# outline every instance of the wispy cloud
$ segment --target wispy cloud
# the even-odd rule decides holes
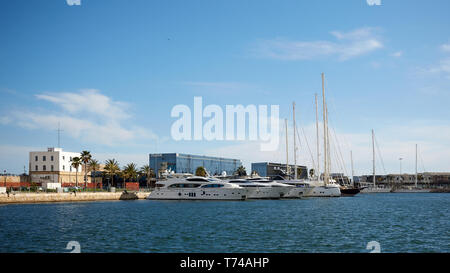
[[[449,43],[441,45],[440,48],[442,51],[446,52],[450,52],[450,41]]]
[[[450,58],[447,57],[447,58],[440,60],[438,64],[434,65],[424,68],[419,68],[419,74],[438,75],[443,75],[445,78],[450,79]]]
[[[375,6],[373,5],[380,6],[381,4],[381,0],[366,0],[366,3],[370,6]]]
[[[391,56],[394,57],[398,58],[402,56],[403,56],[403,51],[399,51],[392,53]]]
[[[24,128],[33,130],[37,129],[54,130],[59,122],[66,135],[70,137],[79,139],[85,142],[107,145],[124,144],[132,142],[138,139],[156,139],[157,135],[145,128],[131,125],[129,121],[131,116],[128,111],[128,103],[113,100],[109,97],[103,94],[98,90],[81,90],[78,92],[73,92],[38,94],[36,98],[50,102],[58,108],[55,110],[43,110],[11,111],[10,114],[2,119],[3,123],[12,123]]]
[[[257,56],[268,58],[291,61],[302,60],[310,60],[319,58],[336,56],[339,60],[344,61],[356,57],[367,54],[376,50],[383,48],[383,43],[378,37],[376,28],[365,27],[348,32],[332,31],[331,35],[335,37],[335,41],[295,41],[281,38],[263,41],[258,44],[255,50]]]

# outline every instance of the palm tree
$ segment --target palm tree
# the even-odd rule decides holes
[[[105,162],[105,166],[104,168],[106,172],[106,174],[110,176],[112,180],[112,185],[114,185],[114,176],[120,172],[120,170],[119,163],[114,159],[110,159]],[[108,182],[108,188],[109,186],[109,180]]]
[[[140,170],[142,174],[144,174],[146,176],[147,188],[149,187],[150,179],[154,176],[154,172],[152,168],[151,169],[149,165],[144,165]]]
[[[247,175],[245,167],[241,165],[236,171],[237,175],[240,176],[245,176]]]
[[[82,151],[81,154],[81,158],[80,158],[84,165],[84,172],[85,190],[87,187],[87,165],[90,161],[92,157],[92,156],[89,151]]]
[[[124,186],[126,181],[127,178],[130,179],[137,177],[138,172],[137,167],[138,166],[134,163],[130,163],[126,165],[122,171],[122,175],[124,178]],[[126,189],[126,186],[125,187]]]
[[[206,171],[204,167],[202,166],[200,166],[196,169],[195,174],[197,176],[207,177],[206,176]]]
[[[76,187],[78,187],[78,181],[77,177],[78,171],[79,166],[82,164],[80,157],[73,157],[71,161],[72,162],[71,165],[73,167],[76,169]]]
[[[91,159],[89,163],[89,168],[92,172],[94,175],[94,181],[95,191],[97,186],[96,181],[96,172],[99,168],[99,162],[97,160],[93,159]]]

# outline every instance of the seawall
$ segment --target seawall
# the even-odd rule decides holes
[[[149,194],[149,192],[135,192],[137,193],[130,192],[126,194],[121,192],[111,193],[113,192],[100,192],[94,193],[78,192],[76,193],[10,193],[9,196],[6,194],[0,194],[0,204],[19,203],[31,203],[54,202],[65,202],[88,201],[117,200],[128,200],[145,199]]]

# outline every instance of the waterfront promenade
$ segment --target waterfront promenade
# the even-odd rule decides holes
[[[33,203],[56,202],[66,202],[89,201],[119,200],[128,200],[145,199],[149,194],[149,192],[130,192],[126,193],[120,192],[100,192],[92,193],[94,192],[58,193],[21,193],[14,193],[6,194],[0,194],[0,204],[25,203]]]

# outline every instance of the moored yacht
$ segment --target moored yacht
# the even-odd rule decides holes
[[[263,187],[259,187],[260,191],[256,194],[259,194],[260,198],[282,198],[286,196],[291,190],[291,189],[295,187],[293,185],[289,185],[265,178],[259,177],[256,177],[252,178],[247,178],[246,180],[250,182],[256,183],[262,186]]]
[[[247,189],[234,184],[223,181],[217,179],[193,176],[194,177],[169,179],[164,181],[158,181],[156,185],[156,189],[151,192],[147,199],[152,200],[245,200],[247,197]]]
[[[247,189],[247,199],[277,199],[281,198],[285,194],[284,190],[279,188],[277,184],[275,185],[272,183],[263,183],[245,179],[232,179],[227,181],[227,182],[238,185],[242,187]]]

